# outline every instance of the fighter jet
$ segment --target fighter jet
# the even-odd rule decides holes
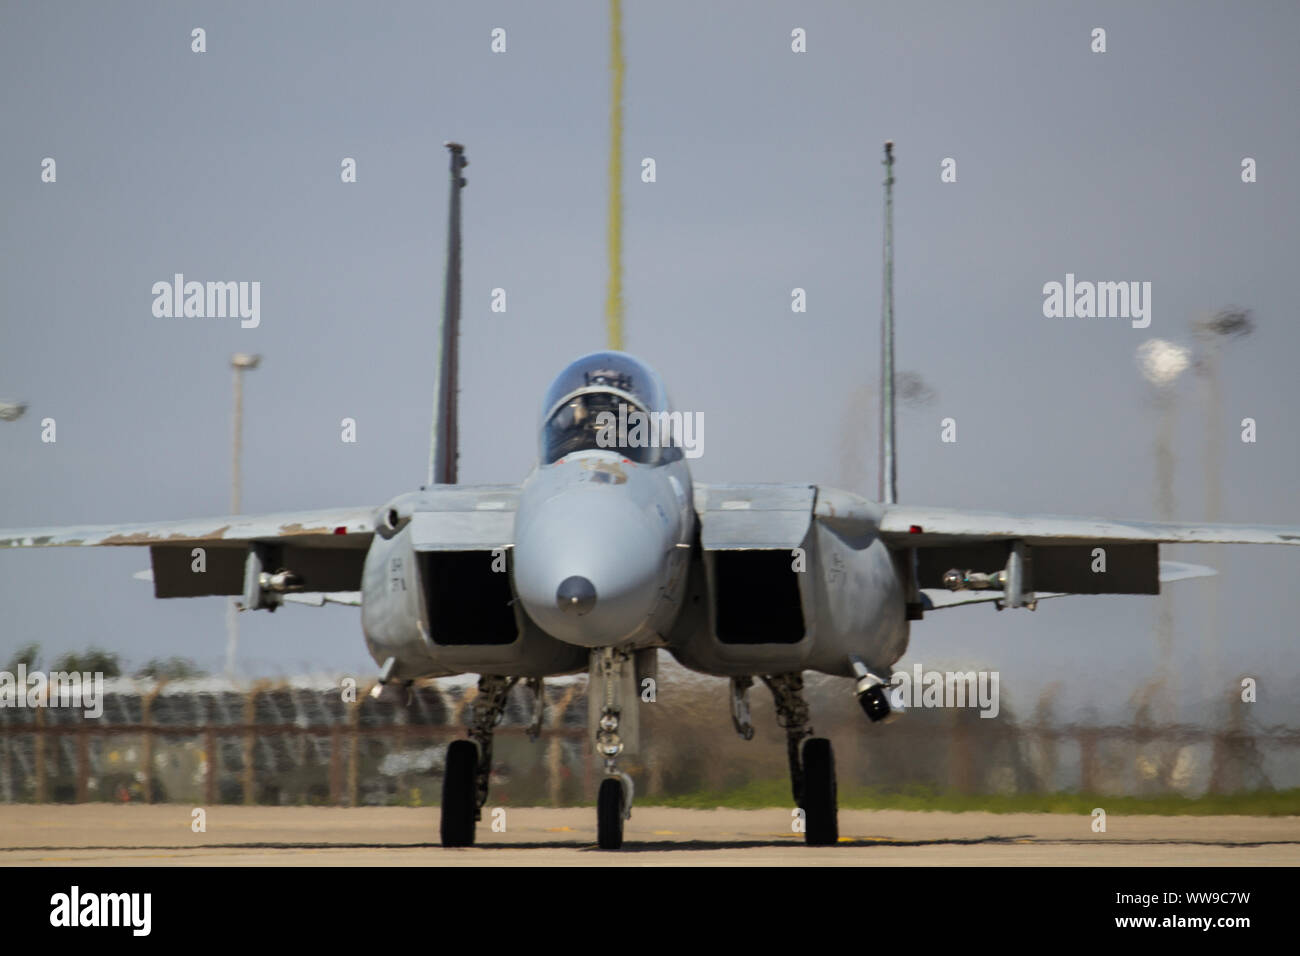
[[[872,723],[891,718],[890,677],[908,645],[910,627],[926,613],[977,602],[1032,609],[1039,600],[1073,594],[1158,594],[1161,582],[1202,573],[1194,567],[1160,564],[1160,543],[1300,544],[1300,527],[1201,525],[969,511],[898,503],[894,471],[892,314],[887,312],[882,339],[882,475],[880,501],[818,484],[693,484],[682,420],[655,370],[631,355],[611,350],[579,357],[559,373],[541,400],[538,422],[538,463],[519,485],[465,485],[455,483],[455,349],[458,300],[460,149],[451,143],[453,216],[435,417],[437,435],[428,485],[372,507],[122,525],[0,530],[0,547],[148,546],[157,598],[239,594],[245,610],[274,609],[286,600],[359,604],[362,630],[385,692],[398,693],[416,679],[467,673],[480,676],[467,734],[447,751],[441,811],[443,845],[471,845],[488,793],[494,731],[512,687],[522,680],[531,689],[539,728],[546,677],[588,671],[590,744],[604,764],[596,805],[599,847],[619,849],[633,802],[633,783],[619,763],[639,748],[640,691],[661,650],[697,672],[729,678],[733,724],[742,737],[753,736],[747,693],[757,677],[770,689],[786,737],[793,798],[803,813],[806,844],[828,845],[838,840],[835,764],[830,740],[815,735],[802,684],[806,671],[855,679],[852,689]]]

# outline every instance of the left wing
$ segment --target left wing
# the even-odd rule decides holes
[[[1209,569],[1159,560],[1160,543],[1270,544],[1300,545],[1300,526],[1164,523],[1050,515],[1026,515],[894,504],[882,505],[843,490],[808,484],[695,484],[695,502],[704,550],[791,549],[802,545],[813,521],[855,535],[876,535],[898,555],[899,571],[908,577],[909,600],[921,611],[996,600],[1008,606],[1032,605],[1037,600],[1069,594],[1158,594],[1162,583],[1215,573]]]
[[[921,547],[977,541],[1021,539],[1031,544],[1058,545],[1097,543],[1204,543],[1279,544],[1300,545],[1300,527],[1219,524],[1164,523],[1053,515],[1016,515],[1000,512],[969,511],[961,509],[894,505],[885,505],[879,525],[880,533],[894,546]]]
[[[919,591],[919,603],[926,612],[977,603],[1002,602],[1006,599],[1002,590],[956,590],[926,588]],[[1158,580],[1161,585],[1181,580],[1217,575],[1217,571],[1208,567],[1180,562],[1159,561]],[[1033,602],[1071,595],[1067,592],[1040,592],[1033,593]]]
[[[1159,561],[1160,543],[1264,544],[1300,545],[1300,527],[1156,522],[1050,515],[1025,515],[903,505],[885,505],[878,520],[878,534],[896,551],[911,551],[914,583],[922,610],[999,599],[1009,606],[1033,605],[1036,600],[1068,594],[1158,594],[1161,583],[1214,572],[1194,566]]]

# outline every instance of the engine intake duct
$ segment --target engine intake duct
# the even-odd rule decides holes
[[[465,645],[501,645],[513,643],[519,635],[508,563],[509,552],[495,555],[489,550],[467,551],[431,551],[419,553],[420,571],[428,611],[430,635],[435,644],[446,646]]]
[[[720,550],[710,553],[714,574],[716,639],[725,644],[794,644],[803,639],[805,632],[804,616],[797,573],[793,569],[790,549]]]

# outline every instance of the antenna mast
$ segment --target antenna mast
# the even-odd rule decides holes
[[[881,346],[879,499],[882,504],[893,504],[897,502],[897,476],[895,430],[894,314],[893,285],[893,141],[884,143],[884,165],[886,170],[883,257],[882,326]]]

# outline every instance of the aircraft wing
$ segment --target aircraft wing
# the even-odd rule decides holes
[[[884,505],[877,524],[879,534],[895,551],[910,551],[921,605],[934,609],[993,599],[1006,600],[1013,606],[1063,594],[1158,594],[1162,583],[1197,576],[1208,569],[1159,561],[1159,545],[1188,543],[1300,545],[1300,527],[1134,521],[1051,515],[1022,515],[906,505]]]
[[[1030,544],[1055,545],[1095,543],[1139,543],[1300,544],[1300,526],[1267,526],[1222,524],[1163,523],[1052,515],[1018,515],[947,508],[886,505],[878,527],[882,535],[891,544],[904,547],[926,547],[957,543],[1020,539]]]
[[[283,600],[309,604],[358,604],[366,555],[374,533],[386,537],[409,525],[412,543],[417,551],[489,550],[510,545],[519,487],[511,485],[441,485],[395,498],[383,507],[362,507],[128,524],[12,529],[0,529],[0,549],[93,546],[148,546],[155,597],[162,598],[241,594],[247,608],[275,607]]]
[[[366,550],[373,536],[376,508],[364,507],[142,523],[18,529],[0,529],[0,549],[93,546],[142,546],[150,549],[155,596],[160,598],[243,594],[259,607],[260,574],[290,567],[299,577],[304,591],[329,593],[359,591]],[[251,579],[249,568],[256,563]]]
[[[911,556],[899,569],[909,568],[915,603],[924,611],[995,600],[1014,606],[1068,594],[1159,594],[1162,583],[1214,573],[1207,568],[1160,561],[1160,543],[1267,544],[1300,545],[1300,527],[1215,524],[1167,523],[1049,515],[1024,515],[908,505],[882,505],[837,489],[809,484],[729,485],[695,485],[695,500],[704,550],[791,549],[806,544],[814,524],[862,540],[876,535],[897,553]]]
[[[201,545],[244,547],[248,542],[279,540],[320,547],[365,548],[370,544],[375,507],[332,509],[259,515],[244,515],[145,523],[52,527],[20,529],[0,529],[0,548],[21,547]]]
[[[1006,599],[1002,590],[966,591],[953,591],[945,589],[928,588],[918,591],[922,610],[931,611],[977,603],[1002,602]],[[1161,585],[1175,581],[1216,575],[1217,571],[1211,568],[1182,562],[1160,561],[1158,579]],[[1034,592],[1033,601],[1037,601],[1066,596],[1070,596],[1069,592],[1040,592]]]

